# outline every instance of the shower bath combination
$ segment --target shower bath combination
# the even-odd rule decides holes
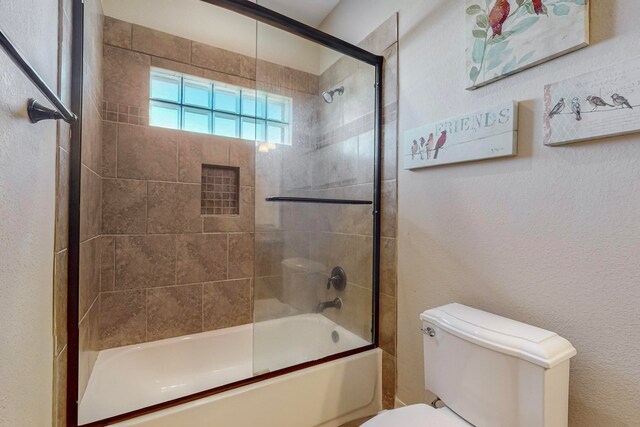
[[[85,105],[94,105],[93,94],[101,92],[107,109],[103,118],[93,109],[85,109],[82,122],[86,127],[102,121],[103,132],[79,142],[90,153],[107,153],[101,168],[88,155],[75,158],[71,198],[80,202],[70,216],[80,218],[81,228],[72,228],[70,260],[83,274],[70,280],[70,314],[73,342],[68,343],[71,359],[67,412],[84,424],[120,421],[138,416],[152,406],[167,408],[188,401],[192,395],[217,396],[221,389],[238,388],[273,377],[274,371],[294,371],[371,351],[377,354],[381,192],[382,57],[310,29],[291,19],[284,25],[282,15],[270,20],[270,11],[250,2],[209,0],[207,19],[174,20],[185,13],[181,0],[167,0],[164,14],[156,16],[158,28],[172,28],[171,34],[150,29],[139,18],[139,7],[153,7],[155,1],[73,0],[86,16],[83,39],[98,56],[74,57],[74,62],[86,66],[78,88]],[[240,33],[256,32],[256,37],[244,37],[249,46],[218,46],[223,36],[210,29],[229,17],[227,9],[238,12],[236,30]],[[245,67],[226,74],[220,63],[244,63],[246,56],[231,49],[263,53],[254,60],[269,67]],[[372,156],[361,156],[351,149],[354,139],[368,145]],[[197,24],[211,40],[188,40]],[[346,92],[351,102],[323,109]],[[177,52],[155,48],[169,39],[174,40]],[[127,105],[126,121],[111,108]],[[82,211],[78,208],[91,202],[97,213]],[[350,162],[354,167],[331,169],[340,162]],[[272,75],[291,76],[274,85]],[[122,384],[128,384],[127,393],[117,393]],[[178,51],[188,41],[189,53]],[[267,145],[277,146],[277,150],[260,150]],[[124,91],[123,82],[136,82]]]

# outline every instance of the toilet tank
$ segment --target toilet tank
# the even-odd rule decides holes
[[[420,315],[423,325],[425,387],[434,393],[452,410],[467,421],[477,427],[566,427],[568,423],[568,405],[569,359],[576,354],[575,348],[565,339],[552,332],[459,304],[454,303],[428,310]]]

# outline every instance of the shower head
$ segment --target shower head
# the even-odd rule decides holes
[[[328,91],[324,91],[322,95],[326,103],[332,103],[334,98],[334,94],[336,94],[336,93],[341,96],[344,94],[344,85],[339,87]]]

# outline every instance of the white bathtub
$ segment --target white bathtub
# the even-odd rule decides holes
[[[254,372],[263,373],[368,345],[366,341],[318,314],[303,314],[220,330],[100,351],[79,408],[79,423],[83,424],[114,416],[251,377]],[[358,409],[364,401],[377,407],[379,399],[377,371],[370,374],[371,381],[366,380],[366,375],[359,379],[359,392],[363,398],[345,407],[350,412]],[[210,402],[221,402],[233,395],[236,401],[243,391],[256,390],[276,384],[287,389],[286,375],[207,398]],[[304,375],[298,372],[291,374],[298,384],[291,389],[292,397],[300,398],[299,387],[305,382]],[[341,375],[339,360],[325,365],[325,376]],[[346,409],[342,408],[337,414],[327,413],[313,419],[308,426],[321,425],[315,421],[326,418],[323,422],[339,417]],[[241,426],[240,421],[234,419],[216,426]],[[185,410],[185,405],[174,408],[172,414]],[[166,425],[179,426],[184,424],[139,424],[144,425]],[[372,370],[370,362],[363,362],[367,369]],[[288,424],[292,427],[300,427],[304,424]],[[264,423],[247,425],[268,426]],[[140,425],[127,422],[121,425]],[[336,387],[346,387],[336,383]]]

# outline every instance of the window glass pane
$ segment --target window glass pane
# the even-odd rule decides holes
[[[266,122],[262,120],[258,120],[256,124],[256,119],[243,117],[242,120],[242,138],[248,140],[265,141],[265,134]]]
[[[276,98],[269,97],[267,100],[267,110],[268,114],[267,119],[270,120],[274,120],[284,122],[288,122],[287,102]]]
[[[261,118],[265,118],[266,108],[266,95],[260,94],[256,97],[255,91],[243,90],[242,93],[242,115]]]
[[[266,137],[266,122],[262,120],[258,120],[256,124],[256,140],[261,141],[265,141]]]
[[[171,74],[154,71],[151,72],[151,98],[178,103],[180,102],[180,93],[181,77]]]
[[[214,88],[214,109],[238,114],[240,113],[240,90],[228,87],[220,86],[216,85]]]
[[[151,74],[150,125],[203,133],[212,133],[217,135],[290,145],[291,99],[277,95],[273,95],[247,88],[241,88],[196,77],[153,68]]]
[[[183,129],[189,131],[203,133],[211,133],[211,112],[194,108],[183,107]]]
[[[261,118],[266,118],[266,104],[267,98],[266,94],[258,94],[257,101],[256,113],[256,117]]]
[[[240,117],[232,115],[214,112],[214,128],[213,133],[217,135],[229,137],[233,137],[238,138],[240,129]]]
[[[242,139],[251,140],[255,140],[256,128],[256,124],[254,119],[243,117],[241,125],[241,135]]]
[[[256,113],[256,100],[255,93],[253,92],[242,90],[242,102],[241,109],[242,115],[248,116],[255,117]]]
[[[284,144],[289,144],[288,131],[288,125],[279,123],[267,122],[267,142],[273,143]]]
[[[183,103],[189,105],[207,108],[211,108],[211,84],[209,83],[184,78],[184,86]]]
[[[150,125],[155,126],[175,129],[179,129],[180,121],[180,107],[175,105],[155,101],[151,101],[150,110]]]

